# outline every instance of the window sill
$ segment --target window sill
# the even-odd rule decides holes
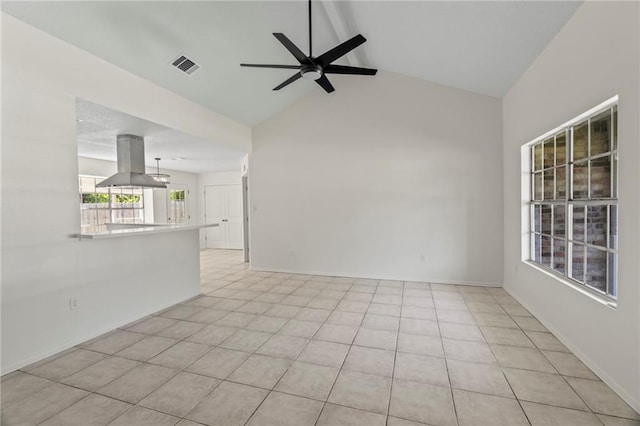
[[[528,260],[524,260],[521,262],[543,273],[557,281],[573,289],[598,303],[599,303],[613,309],[617,309],[617,302],[589,290],[569,280],[565,277]]]

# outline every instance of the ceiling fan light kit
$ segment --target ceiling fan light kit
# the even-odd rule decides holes
[[[296,59],[300,65],[253,64],[239,64],[244,67],[286,69],[293,69],[298,70],[295,74],[272,90],[279,90],[288,85],[301,78],[314,81],[324,89],[328,94],[335,90],[325,74],[366,75],[372,76],[378,73],[376,69],[337,65],[331,64],[365,42],[366,40],[363,36],[359,34],[324,53],[318,57],[314,57],[312,53],[312,13],[311,0],[308,1],[309,19],[309,56],[305,55],[301,50],[282,33],[272,33]]]

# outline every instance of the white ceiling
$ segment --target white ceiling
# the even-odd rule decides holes
[[[76,105],[78,156],[105,160],[116,161],[116,135],[121,134],[132,134],[144,137],[145,143],[145,164],[150,167],[156,167],[155,157],[161,158],[159,168],[194,173],[228,170],[239,170],[241,160],[245,153],[228,149],[210,141],[192,136],[164,126],[95,104],[81,99],[76,99]]]
[[[293,1],[190,1],[24,2],[2,1],[2,10],[24,21],[102,58],[240,122],[252,126],[266,119],[313,90],[322,96],[329,96],[311,82],[300,80],[277,92],[270,90],[291,75],[291,70],[250,69],[238,67],[240,62],[293,64],[295,60],[270,33],[283,32],[303,50],[307,52],[307,2]],[[561,28],[581,4],[575,1],[473,1],[469,2],[447,1],[328,1],[314,3],[314,52],[316,56],[360,32],[369,40],[349,56],[352,65],[368,66],[409,75],[442,84],[496,97],[502,96]],[[201,69],[189,77],[168,65],[178,54],[185,54],[200,65]]]

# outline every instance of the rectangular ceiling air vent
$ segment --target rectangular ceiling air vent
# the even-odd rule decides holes
[[[200,67],[196,63],[183,55],[181,55],[173,61],[172,65],[177,68],[189,75],[195,72]]]

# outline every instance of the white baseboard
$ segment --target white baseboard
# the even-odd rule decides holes
[[[394,276],[376,275],[357,275],[341,272],[334,272],[303,270],[294,270],[273,268],[250,265],[250,269],[251,271],[284,273],[327,276],[346,278],[363,279],[386,280],[407,281],[433,283],[442,284],[461,285],[488,287],[502,287],[502,284],[490,282],[472,281],[437,279],[422,279],[418,280],[407,277]]]
[[[525,302],[518,296],[505,288],[505,290],[533,315],[563,344],[590,369],[605,383],[621,398],[635,410],[640,413],[640,401],[630,394],[593,361],[589,356],[574,345],[570,339],[561,333],[554,327],[545,321],[543,317],[534,309],[530,305]]]

